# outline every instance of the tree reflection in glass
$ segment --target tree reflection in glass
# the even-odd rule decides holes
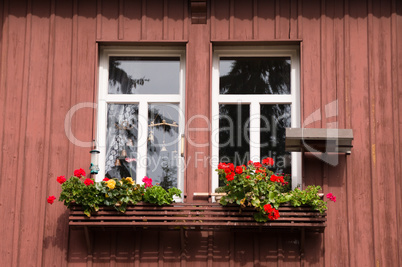
[[[175,104],[150,104],[148,112],[148,141],[147,164],[147,176],[152,178],[154,182],[159,183],[163,188],[177,187],[177,173],[179,156],[178,154],[180,137],[179,134],[179,106]]]
[[[276,173],[282,173],[291,174],[291,152],[285,152],[285,146],[286,128],[291,127],[291,106],[288,104],[272,104],[270,105],[261,105],[260,108],[261,111],[260,116],[260,153],[261,159],[268,157],[274,158],[275,165],[270,169]]]
[[[220,57],[220,95],[226,95],[241,94],[248,95],[259,94],[263,95],[272,94],[291,94],[290,78],[291,62],[290,57]],[[232,162],[236,165],[247,164],[250,149],[249,128],[250,106],[243,104],[219,104],[219,125],[220,129],[219,140],[219,159],[223,162]],[[277,173],[280,172],[291,173],[290,160],[290,153],[285,153],[285,128],[291,126],[291,104],[260,104],[260,159],[267,157],[271,157],[275,159],[276,163],[272,170]],[[260,103],[257,98],[257,103]]]
[[[219,162],[231,162],[237,165],[247,164],[250,159],[249,128],[250,106],[248,104],[244,105],[230,104],[219,104]]]
[[[290,94],[290,76],[291,62],[289,57],[222,57],[220,60],[220,94]]]
[[[110,57],[109,66],[109,81],[108,94],[179,94],[180,62],[180,57]]]
[[[137,155],[138,122],[138,105],[134,104],[108,104],[106,143],[106,154],[105,177],[112,178],[136,177]]]

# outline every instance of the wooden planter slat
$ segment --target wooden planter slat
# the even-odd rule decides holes
[[[150,216],[144,217],[145,216],[139,217],[133,217],[111,216],[108,217],[104,216],[94,217],[87,219],[84,216],[80,217],[75,217],[74,220],[104,221],[103,222],[109,221],[112,222],[121,221],[126,221],[147,222],[152,221],[175,222],[179,221],[184,222],[190,222],[198,220],[205,222],[207,225],[208,223],[204,221],[228,221],[228,217],[166,217],[148,217]],[[275,221],[282,222],[280,221],[311,222],[309,221],[319,222],[326,221],[322,218],[309,218],[287,217],[280,217]],[[254,221],[254,217],[231,217],[230,221],[238,222],[249,221]]]
[[[83,209],[79,206],[74,206],[70,207],[69,225],[79,227],[111,227],[115,228],[122,227],[161,227],[167,229],[175,229],[193,227],[200,229],[210,229],[226,227],[233,228],[289,228],[310,229],[322,231],[326,225],[326,213],[322,214],[308,207],[302,207],[280,206],[279,211],[281,217],[274,221],[269,221],[265,223],[258,223],[253,219],[254,210],[249,207],[240,211],[239,206],[222,206],[217,203],[194,204],[190,203],[176,203],[173,205],[159,206],[140,203],[136,205],[127,207],[126,213],[122,213],[115,210],[111,207],[101,207],[99,211],[88,218],[87,216],[83,214]]]
[[[296,227],[300,228],[318,228],[322,227],[322,223],[300,223],[296,226],[295,223],[287,222],[270,222],[262,223],[252,222],[248,223],[224,222],[214,222],[206,224],[203,222],[186,222],[185,226],[183,226],[183,222],[173,222],[168,225],[171,226],[182,227],[186,230],[186,227],[195,226],[201,227],[209,230],[212,227],[221,227],[225,226],[230,227],[253,228],[266,228],[270,227],[281,228],[292,228]],[[92,222],[91,226],[106,227],[113,227],[115,228],[119,226],[133,226],[148,227],[157,226],[165,228],[166,226],[166,222],[120,222]],[[73,226],[89,226],[84,222],[76,222],[69,225]]]

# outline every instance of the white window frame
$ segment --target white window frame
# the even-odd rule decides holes
[[[294,128],[300,127],[300,69],[299,46],[244,46],[240,47],[236,46],[216,46],[214,49],[212,67],[212,111],[212,158],[219,159],[219,104],[250,104],[250,141],[250,155],[250,159],[254,161],[260,161],[260,130],[260,105],[265,104],[291,104],[291,127]],[[219,71],[219,63],[221,57],[290,57],[291,61],[291,92],[289,95],[261,94],[237,94],[235,95],[219,94],[219,87],[220,78]],[[301,175],[301,153],[291,152],[292,163],[292,188],[301,187],[302,182]],[[215,170],[218,166],[212,166],[212,189],[219,187],[219,177]]]
[[[179,136],[181,137],[184,132],[185,122],[185,67],[185,51],[184,47],[177,47],[159,46],[147,47],[104,47],[100,49],[99,70],[98,110],[97,115],[97,143],[100,151],[99,160],[99,165],[100,169],[95,178],[96,181],[101,181],[105,176],[106,141],[107,121],[107,104],[135,104],[139,106],[138,119],[138,149],[137,153],[139,161],[136,172],[136,183],[141,184],[143,178],[146,174],[147,168],[142,159],[147,157],[148,119],[148,104],[178,104],[180,109],[179,118]],[[180,57],[180,86],[178,94],[108,94],[109,59],[111,56],[170,57]],[[177,187],[183,191],[184,185],[184,159],[178,154]],[[178,148],[181,152],[181,143],[178,139]],[[174,200],[180,201],[178,198]]]

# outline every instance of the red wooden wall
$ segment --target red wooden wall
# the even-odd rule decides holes
[[[215,0],[207,1],[207,24],[191,24],[190,3],[185,0],[118,0],[75,0],[67,1],[45,0],[0,0],[1,39],[0,48],[0,214],[2,225],[0,229],[0,258],[1,266],[162,266],[188,265],[195,266],[337,266],[402,266],[402,189],[401,176],[402,156],[402,2],[397,0],[320,0],[275,0],[269,1]],[[98,44],[121,42],[132,44],[186,42],[187,59],[186,96],[186,118],[199,114],[209,117],[211,52],[216,42],[270,42],[300,40],[301,54],[301,79],[302,121],[319,109],[320,117],[306,127],[327,127],[352,128],[354,132],[353,150],[351,156],[339,156],[339,166],[332,167],[309,155],[305,157],[303,168],[304,184],[322,184],[325,192],[333,192],[338,198],[328,211],[328,226],[324,234],[307,234],[304,259],[299,254],[299,234],[293,233],[265,232],[261,233],[184,231],[182,238],[180,231],[101,232],[95,236],[93,257],[88,257],[83,232],[68,230],[67,213],[61,203],[50,205],[46,203],[46,196],[61,192],[55,177],[89,165],[89,149],[76,146],[69,141],[64,130],[65,117],[70,108],[79,103],[95,102]],[[190,203],[194,191],[209,191],[210,168],[199,167],[191,160],[186,172],[186,192]],[[72,129],[75,137],[84,141],[93,140],[93,108],[81,109],[73,118]],[[194,158],[197,152],[209,155],[210,147],[196,148],[187,144],[185,156]],[[186,137],[201,143],[210,139],[209,132],[192,132]],[[337,99],[336,117],[325,108]]]

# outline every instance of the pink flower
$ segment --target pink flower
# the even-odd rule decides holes
[[[336,202],[336,195],[335,197],[332,193],[328,193],[326,196],[327,198],[334,202]]]
[[[84,180],[84,184],[87,186],[92,185],[90,184],[94,184],[94,181],[92,179],[88,178]]]
[[[152,187],[152,179],[145,176],[142,180],[142,182],[146,183],[145,184],[145,188],[150,187]]]
[[[62,184],[67,181],[66,180],[65,176],[58,176],[57,178],[57,182],[61,184]]]
[[[52,195],[53,196],[49,196],[47,200],[47,201],[49,204],[53,204],[55,199],[56,199],[56,197]]]
[[[79,169],[74,170],[74,176],[78,177],[79,178],[80,178],[86,175],[85,171],[81,168]]]

